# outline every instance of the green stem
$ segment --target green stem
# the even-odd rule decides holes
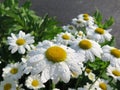
[[[80,82],[81,78],[80,74],[79,76],[76,83],[75,88],[77,90],[77,88]]]
[[[55,88],[55,84],[51,81],[49,82],[50,86],[50,89],[48,90],[53,90]]]
[[[83,71],[82,76],[80,74],[77,80],[76,85],[75,85],[75,88],[77,90],[78,86],[84,80],[85,76],[84,74],[85,73],[85,71],[88,65],[87,63],[85,70]],[[81,79],[81,77],[83,78]],[[83,76],[83,77],[82,76]]]

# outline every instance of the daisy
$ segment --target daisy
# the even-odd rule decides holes
[[[103,51],[102,58],[103,61],[110,61],[110,64],[114,66],[119,66],[120,64],[120,50],[116,48],[111,46],[106,45],[102,47]]]
[[[18,35],[16,35],[12,33],[11,32],[11,37],[6,38],[9,40],[7,41],[10,46],[9,47],[9,51],[10,49],[12,54],[16,52],[17,51],[19,52],[17,53],[24,54],[25,53],[25,49],[30,50],[31,49],[30,45],[31,46],[33,42],[34,44],[34,37],[29,34],[25,34],[25,32],[21,31],[20,31]]]
[[[66,25],[68,26],[63,26],[63,30],[66,32],[68,32],[74,34],[75,34],[76,30],[77,31],[75,27],[76,26],[70,25]]]
[[[101,58],[102,50],[100,45],[96,42],[92,40],[86,39],[81,39],[80,38],[76,39],[72,44],[71,47],[77,51],[77,53],[84,53],[86,60],[87,62],[89,60],[93,62],[95,60],[95,56],[99,57],[100,58]]]
[[[94,18],[87,14],[82,14],[78,15],[78,18],[74,18],[72,19],[72,23],[78,27],[81,27],[90,26],[94,24]]]
[[[94,26],[92,27],[87,27],[86,29],[87,33],[87,37],[100,43],[104,43],[106,41],[110,41],[112,39],[112,35],[109,33],[111,30],[112,29],[106,30],[102,28],[97,27],[99,26]]]
[[[96,90],[93,84],[91,87],[91,84],[87,83],[88,84],[84,85],[83,89],[82,87],[80,87],[76,90]]]
[[[0,90],[16,90],[17,83],[15,83],[17,82],[10,78],[5,78],[3,82],[2,80],[0,83]]]
[[[94,84],[94,86],[96,89],[94,90],[113,90],[113,88],[109,87],[111,86],[107,84],[108,82],[102,79],[98,79]]]
[[[109,65],[107,69],[107,75],[113,77],[115,81],[120,80],[120,67],[117,67]]]
[[[92,73],[92,70],[88,68],[86,68],[85,71],[85,76],[88,76],[88,79],[92,81],[95,81],[95,75],[96,74]]]
[[[8,77],[16,80],[20,79],[23,74],[23,69],[24,69],[21,63],[14,63],[16,64],[10,63],[12,64],[8,64],[4,69],[3,67],[3,75],[2,73],[3,78],[4,78]]]
[[[59,43],[65,45],[69,45],[75,38],[71,33],[65,32],[66,33],[61,32],[63,33],[57,34],[57,35],[54,39],[53,41],[55,41],[55,43]]]
[[[81,31],[79,31],[75,33],[75,36],[78,38],[82,38],[82,39],[86,37],[84,33]]]
[[[72,49],[69,47],[62,45],[58,45],[53,43],[49,41],[44,41],[40,43],[39,43],[36,50],[32,51],[29,53],[30,57],[29,61],[28,59],[27,62],[28,66],[32,66],[34,68],[31,70],[31,74],[34,74],[42,72],[42,74],[41,79],[45,82],[46,82],[50,79],[52,79],[54,83],[56,83],[60,80],[61,80],[66,83],[69,82],[70,78],[70,76],[72,73],[76,73],[77,76],[81,74],[82,72],[81,68],[83,67],[82,61],[84,61],[84,55],[81,54],[79,55]]]
[[[33,76],[32,74],[30,77],[29,75],[25,83],[25,85],[28,87],[26,88],[37,90],[41,88],[44,88],[45,86],[41,80],[40,75],[35,75]]]

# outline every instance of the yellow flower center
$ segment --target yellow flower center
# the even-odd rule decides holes
[[[21,38],[19,38],[18,40],[17,38],[16,44],[20,46],[25,44],[26,43],[25,39]]]
[[[99,87],[103,90],[107,90],[107,86],[105,82],[104,84],[103,82],[99,84]]]
[[[32,86],[36,87],[39,86],[39,81],[37,80],[33,80],[32,82]]]
[[[79,42],[79,47],[85,50],[90,49],[92,46],[91,42],[87,40],[83,40]]]
[[[96,33],[100,34],[104,34],[104,29],[100,28],[96,28],[95,31]]]
[[[84,14],[83,17],[89,17],[89,15],[88,14]]]
[[[76,23],[80,24],[82,22],[79,20],[77,20]]]
[[[87,67],[85,71],[88,73],[92,72],[90,71],[92,70],[88,68]]]
[[[4,86],[4,90],[11,90],[12,86],[10,83],[6,83]]]
[[[83,33],[82,32],[78,32],[79,37],[80,36],[83,36]]]
[[[112,49],[111,52],[112,55],[117,58],[120,58],[120,50],[119,50],[115,48],[116,49]]]
[[[62,37],[63,39],[68,40],[70,39],[70,36],[66,34],[65,33]]]
[[[12,68],[10,71],[11,74],[16,74],[18,72],[18,68]]]
[[[73,26],[71,24],[68,28],[71,30],[73,30]]]
[[[116,69],[112,71],[112,75],[113,74],[116,76],[120,76],[120,71],[119,71]]]
[[[53,46],[49,48],[48,48],[46,52],[46,55],[47,59],[53,62],[61,62],[65,60],[67,56],[67,55],[66,51],[62,48],[58,46]]]
[[[84,17],[84,20],[87,21],[89,20],[89,17]]]

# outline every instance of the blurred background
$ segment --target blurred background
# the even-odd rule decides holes
[[[109,18],[111,15],[115,19],[115,23],[114,24],[111,28],[112,28],[111,34],[115,37],[116,41],[116,47],[120,48],[120,0],[31,0],[32,4],[32,5],[31,9],[35,11],[39,16],[44,16],[47,12],[49,16],[53,17],[55,16],[58,21],[59,21],[61,25],[65,25],[70,24],[72,19],[76,17],[78,17],[76,16],[83,13],[87,13],[91,15],[95,12],[96,8],[97,9],[103,14],[103,18],[104,20]],[[21,4],[25,2],[27,0],[20,0],[20,2]],[[0,0],[0,1],[4,1],[2,0]]]

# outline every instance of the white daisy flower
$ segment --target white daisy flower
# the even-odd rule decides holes
[[[110,65],[107,67],[107,75],[113,77],[115,81],[116,79],[116,81],[119,80],[120,80],[120,67],[117,67]]]
[[[88,68],[86,68],[85,71],[85,76],[88,76],[88,79],[92,81],[95,81],[95,75],[96,74],[92,73],[92,70]]]
[[[75,34],[76,30],[77,31],[75,27],[72,25],[66,25],[68,26],[63,26],[63,30],[65,30],[65,31],[70,33]]]
[[[90,26],[94,24],[94,18],[87,14],[82,14],[78,15],[78,18],[76,18],[72,19],[72,23],[78,27]]]
[[[9,45],[9,50],[11,50],[11,53],[16,53],[14,52],[18,51],[18,53],[23,54],[25,53],[25,49],[29,50],[32,48],[30,47],[33,42],[34,44],[34,37],[29,34],[26,34],[22,31],[20,31],[18,35],[16,35],[12,33],[11,32],[11,37],[6,38],[8,39],[8,43],[10,46]]]
[[[94,82],[95,80],[95,74],[91,72],[91,73],[88,74],[88,79]]]
[[[83,39],[77,38],[79,39],[75,39],[77,40],[72,43],[74,44],[70,46],[78,52],[76,53],[84,53],[86,60],[87,62],[89,60],[93,62],[95,60],[95,56],[99,57],[100,58],[101,58],[102,50],[100,45],[96,42],[92,40],[87,39]]]
[[[111,30],[112,29],[106,30],[102,29],[104,28],[99,28],[98,26],[94,26],[92,27],[87,27],[86,29],[87,33],[87,37],[100,43],[104,43],[106,40],[109,41],[112,39],[112,35],[109,33]]]
[[[84,55],[81,54],[79,55],[72,49],[66,46],[62,45],[53,44],[52,42],[48,41],[43,41],[43,42],[38,44],[37,49],[31,52],[30,52],[29,56],[30,54],[30,58],[31,59],[27,60],[28,66],[32,66],[34,68],[31,71],[32,74],[34,74],[42,72],[42,76],[41,76],[42,78],[41,79],[45,82],[50,79],[52,79],[54,83],[56,83],[60,80],[64,81],[65,83],[69,82],[70,78],[70,76],[72,73],[76,73],[76,76],[80,75],[82,72],[81,68],[83,67],[82,61],[84,61]],[[43,43],[43,45],[41,44]]]
[[[120,50],[116,48],[111,46],[106,45],[102,47],[103,51],[102,58],[103,61],[110,61],[110,64],[114,66],[120,66]]]
[[[87,83],[88,84],[84,85],[83,89],[82,87],[80,87],[76,90],[96,90],[94,86],[92,85],[91,87],[91,84]]]
[[[10,78],[5,78],[3,82],[2,80],[0,83],[0,90],[16,90],[17,82]]]
[[[54,40],[54,42],[60,44],[58,43],[65,45],[69,45],[75,38],[71,33],[65,32],[66,33],[61,32],[63,33],[57,34],[58,35],[54,38],[53,42]]]
[[[9,64],[4,68],[3,69],[3,75],[2,73],[3,78],[4,78],[8,77],[16,80],[20,79],[23,74],[23,69],[24,69],[21,63],[19,63],[11,64],[13,63]]]
[[[85,35],[82,31],[79,31],[75,33],[75,36],[78,38],[82,38],[82,39],[87,37]]]
[[[25,85],[28,87],[26,88],[37,90],[41,88],[44,88],[45,86],[41,80],[40,75],[35,75],[33,76],[32,74],[30,77],[29,75],[25,83]]]
[[[88,83],[85,85],[83,86],[85,87],[78,87],[77,90],[96,90],[94,86],[91,86],[92,85]],[[75,90],[77,89],[69,88],[67,89],[70,90]],[[90,89],[90,85],[91,87]]]
[[[108,82],[102,79],[98,79],[94,84],[94,86],[96,89],[94,90],[113,90],[113,88],[109,87],[111,86],[107,84]]]

